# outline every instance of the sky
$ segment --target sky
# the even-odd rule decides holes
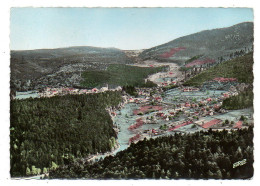
[[[55,48],[75,46],[113,47],[126,50],[140,49],[144,49],[156,46],[170,41],[179,37],[205,30],[231,26],[243,22],[249,21],[253,22],[253,10],[249,8],[12,8],[10,20],[10,46],[11,50],[27,50],[47,48]]]

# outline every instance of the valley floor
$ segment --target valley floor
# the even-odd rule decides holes
[[[131,143],[136,143],[141,140],[163,136],[172,135],[176,133],[193,133],[197,131],[206,131],[210,129],[215,130],[236,130],[242,128],[248,128],[248,126],[253,125],[253,108],[232,111],[217,109],[221,107],[222,103],[225,98],[224,94],[233,95],[237,93],[232,90],[225,91],[213,90],[208,90],[208,91],[197,89],[193,87],[185,88],[181,87],[163,91],[162,88],[165,82],[177,84],[184,79],[184,75],[179,70],[179,66],[174,63],[160,63],[152,60],[148,60],[140,64],[134,64],[134,66],[143,67],[150,67],[169,66],[167,71],[150,75],[147,79],[157,84],[158,88],[137,88],[138,93],[138,97],[132,97],[128,95],[123,96],[126,103],[120,110],[111,110],[110,113],[117,131],[117,141],[118,145],[116,149],[111,152],[100,154],[91,155],[88,159],[88,161],[97,161],[111,155],[113,156],[117,153],[128,148]],[[245,116],[247,121],[241,121],[240,116]]]
[[[172,79],[175,81],[180,81],[184,79],[184,78],[183,74],[179,71],[179,65],[178,65],[175,63],[158,62],[154,60],[147,60],[139,64],[134,64],[135,66],[142,67],[152,67],[150,68],[164,66],[169,66],[169,68],[167,72],[161,72],[150,75],[147,79],[148,80],[149,80],[160,86],[161,86],[162,80],[164,78]]]

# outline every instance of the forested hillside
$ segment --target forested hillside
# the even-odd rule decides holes
[[[202,85],[205,81],[209,81],[212,80],[217,77],[233,78],[237,78],[237,80],[241,83],[253,83],[253,53],[249,53],[244,56],[233,59],[219,64],[195,76],[189,80],[184,83],[184,85],[191,86],[198,86]]]
[[[85,79],[81,82],[81,86],[89,88],[94,87],[99,87],[103,86],[107,84],[113,86],[128,86],[126,85],[141,87],[150,87],[155,86],[157,85],[151,82],[145,83],[145,78],[146,78],[151,74],[166,70],[167,67],[140,67],[127,65],[117,64],[110,64],[107,69],[103,71],[88,71],[83,73],[83,78]]]
[[[219,28],[210,30],[206,30],[196,33],[181,37],[173,40],[167,43],[144,50],[139,56],[143,59],[155,59],[159,61],[169,61],[176,62],[182,64],[186,61],[194,56],[200,55],[201,59],[207,59],[216,60],[220,57],[228,56],[235,51],[246,50],[245,52],[251,51],[252,49],[254,37],[253,34],[253,22],[244,22],[229,27],[223,28]]]
[[[50,86],[55,86],[53,87],[62,86],[79,86],[81,78],[79,74],[83,71],[100,70],[104,69],[110,64],[127,64],[132,63],[132,60],[126,56],[124,52],[118,49],[114,48],[106,48],[83,46],[73,47],[51,49],[25,50],[23,51],[11,51],[11,88],[20,91],[33,90]]]
[[[136,144],[133,144],[127,149],[118,153],[114,157],[110,156],[101,161],[92,164],[87,162],[84,164],[81,160],[77,161],[71,161],[69,165],[64,166],[50,172],[50,178],[63,178],[112,179],[177,179],[181,178],[204,179],[245,179],[253,176],[253,128],[246,129],[229,132],[228,131],[216,132],[210,130],[206,132],[197,132],[193,134],[176,134],[173,136],[166,136],[148,140],[141,141]],[[245,165],[234,166],[234,163],[244,160]]]
[[[91,154],[99,152],[106,152],[111,150],[115,144],[116,133],[113,129],[113,123],[109,114],[105,109],[108,107],[117,107],[122,100],[120,92],[108,92],[104,93],[83,95],[74,95],[58,96],[50,98],[44,98],[20,100],[12,100],[10,112],[10,139],[11,167],[11,176],[22,176],[35,174],[35,169],[42,172],[48,168],[53,168],[57,165],[64,165],[69,159],[85,157]]]
[[[224,100],[223,103],[222,107],[229,110],[240,109],[251,107],[253,107],[253,100],[254,96],[253,91],[254,90],[250,89],[249,90],[239,93],[239,95],[235,96],[233,96]]]
[[[86,64],[80,68],[86,68],[88,64],[96,63],[103,64],[109,64],[113,63],[126,64],[132,61],[126,56],[124,52],[118,49],[114,48],[105,48],[85,46],[81,46],[77,47],[74,47],[61,48],[51,49],[23,50],[19,51],[11,51],[11,68],[15,79],[31,79],[36,78],[40,76],[52,73],[60,68],[70,64]]]

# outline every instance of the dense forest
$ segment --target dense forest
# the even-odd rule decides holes
[[[110,156],[94,163],[84,162],[81,158],[76,161],[72,161],[67,165],[61,166],[55,170],[50,172],[50,178],[65,178],[108,179],[179,179],[184,178],[189,179],[245,179],[253,177],[253,127],[248,127],[250,128],[229,132],[225,130],[220,132],[211,130],[203,132],[202,131],[191,134],[177,134],[170,136],[159,137],[154,139],[140,141],[134,145],[133,142],[129,148],[116,154],[114,157]],[[244,162],[239,165],[240,161]]]
[[[239,95],[235,96],[233,96],[224,100],[222,106],[224,108],[230,110],[242,109],[244,108],[253,107],[253,100],[254,96],[253,91],[254,90],[250,89],[243,92],[240,92]]]
[[[60,165],[66,164],[69,159],[80,158],[84,158],[93,153],[110,151],[114,147],[115,143],[116,134],[113,128],[113,123],[109,114],[105,109],[108,107],[116,107],[122,102],[121,92],[105,92],[105,93],[82,95],[75,95],[57,96],[49,98],[40,98],[21,100],[12,100],[10,112],[10,142],[11,164],[11,176],[23,176],[46,172],[48,168],[52,169]]]
[[[140,67],[127,65],[117,64],[110,64],[107,69],[103,71],[90,71],[84,72],[82,76],[85,79],[81,83],[82,86],[87,88],[100,87],[105,85],[108,84],[112,86],[127,86],[144,87],[150,87],[155,86],[157,85],[151,82],[145,82],[144,79],[148,77],[151,74],[157,73],[158,72],[163,71],[168,67]]]
[[[195,76],[184,83],[184,85],[191,86],[198,86],[202,85],[205,81],[209,81],[212,80],[217,77],[233,78],[237,78],[237,80],[241,83],[246,83],[248,84],[253,83],[253,53],[251,52],[244,56],[238,57],[228,61],[226,61],[215,66]]]

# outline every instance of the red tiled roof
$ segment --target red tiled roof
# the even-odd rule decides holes
[[[183,126],[193,123],[192,121],[189,121],[185,122],[181,124],[170,128],[168,131],[172,131],[177,129]]]
[[[131,143],[137,140],[141,137],[140,134],[138,134],[134,136],[129,139],[129,143]]]
[[[225,78],[221,77],[217,77],[213,79],[214,81],[225,82],[237,81],[237,78]]]
[[[241,128],[243,123],[243,121],[239,121],[235,124],[234,128]]]
[[[218,119],[213,119],[215,120],[212,120],[202,125],[203,128],[208,128],[212,126],[220,123],[222,121]]]

